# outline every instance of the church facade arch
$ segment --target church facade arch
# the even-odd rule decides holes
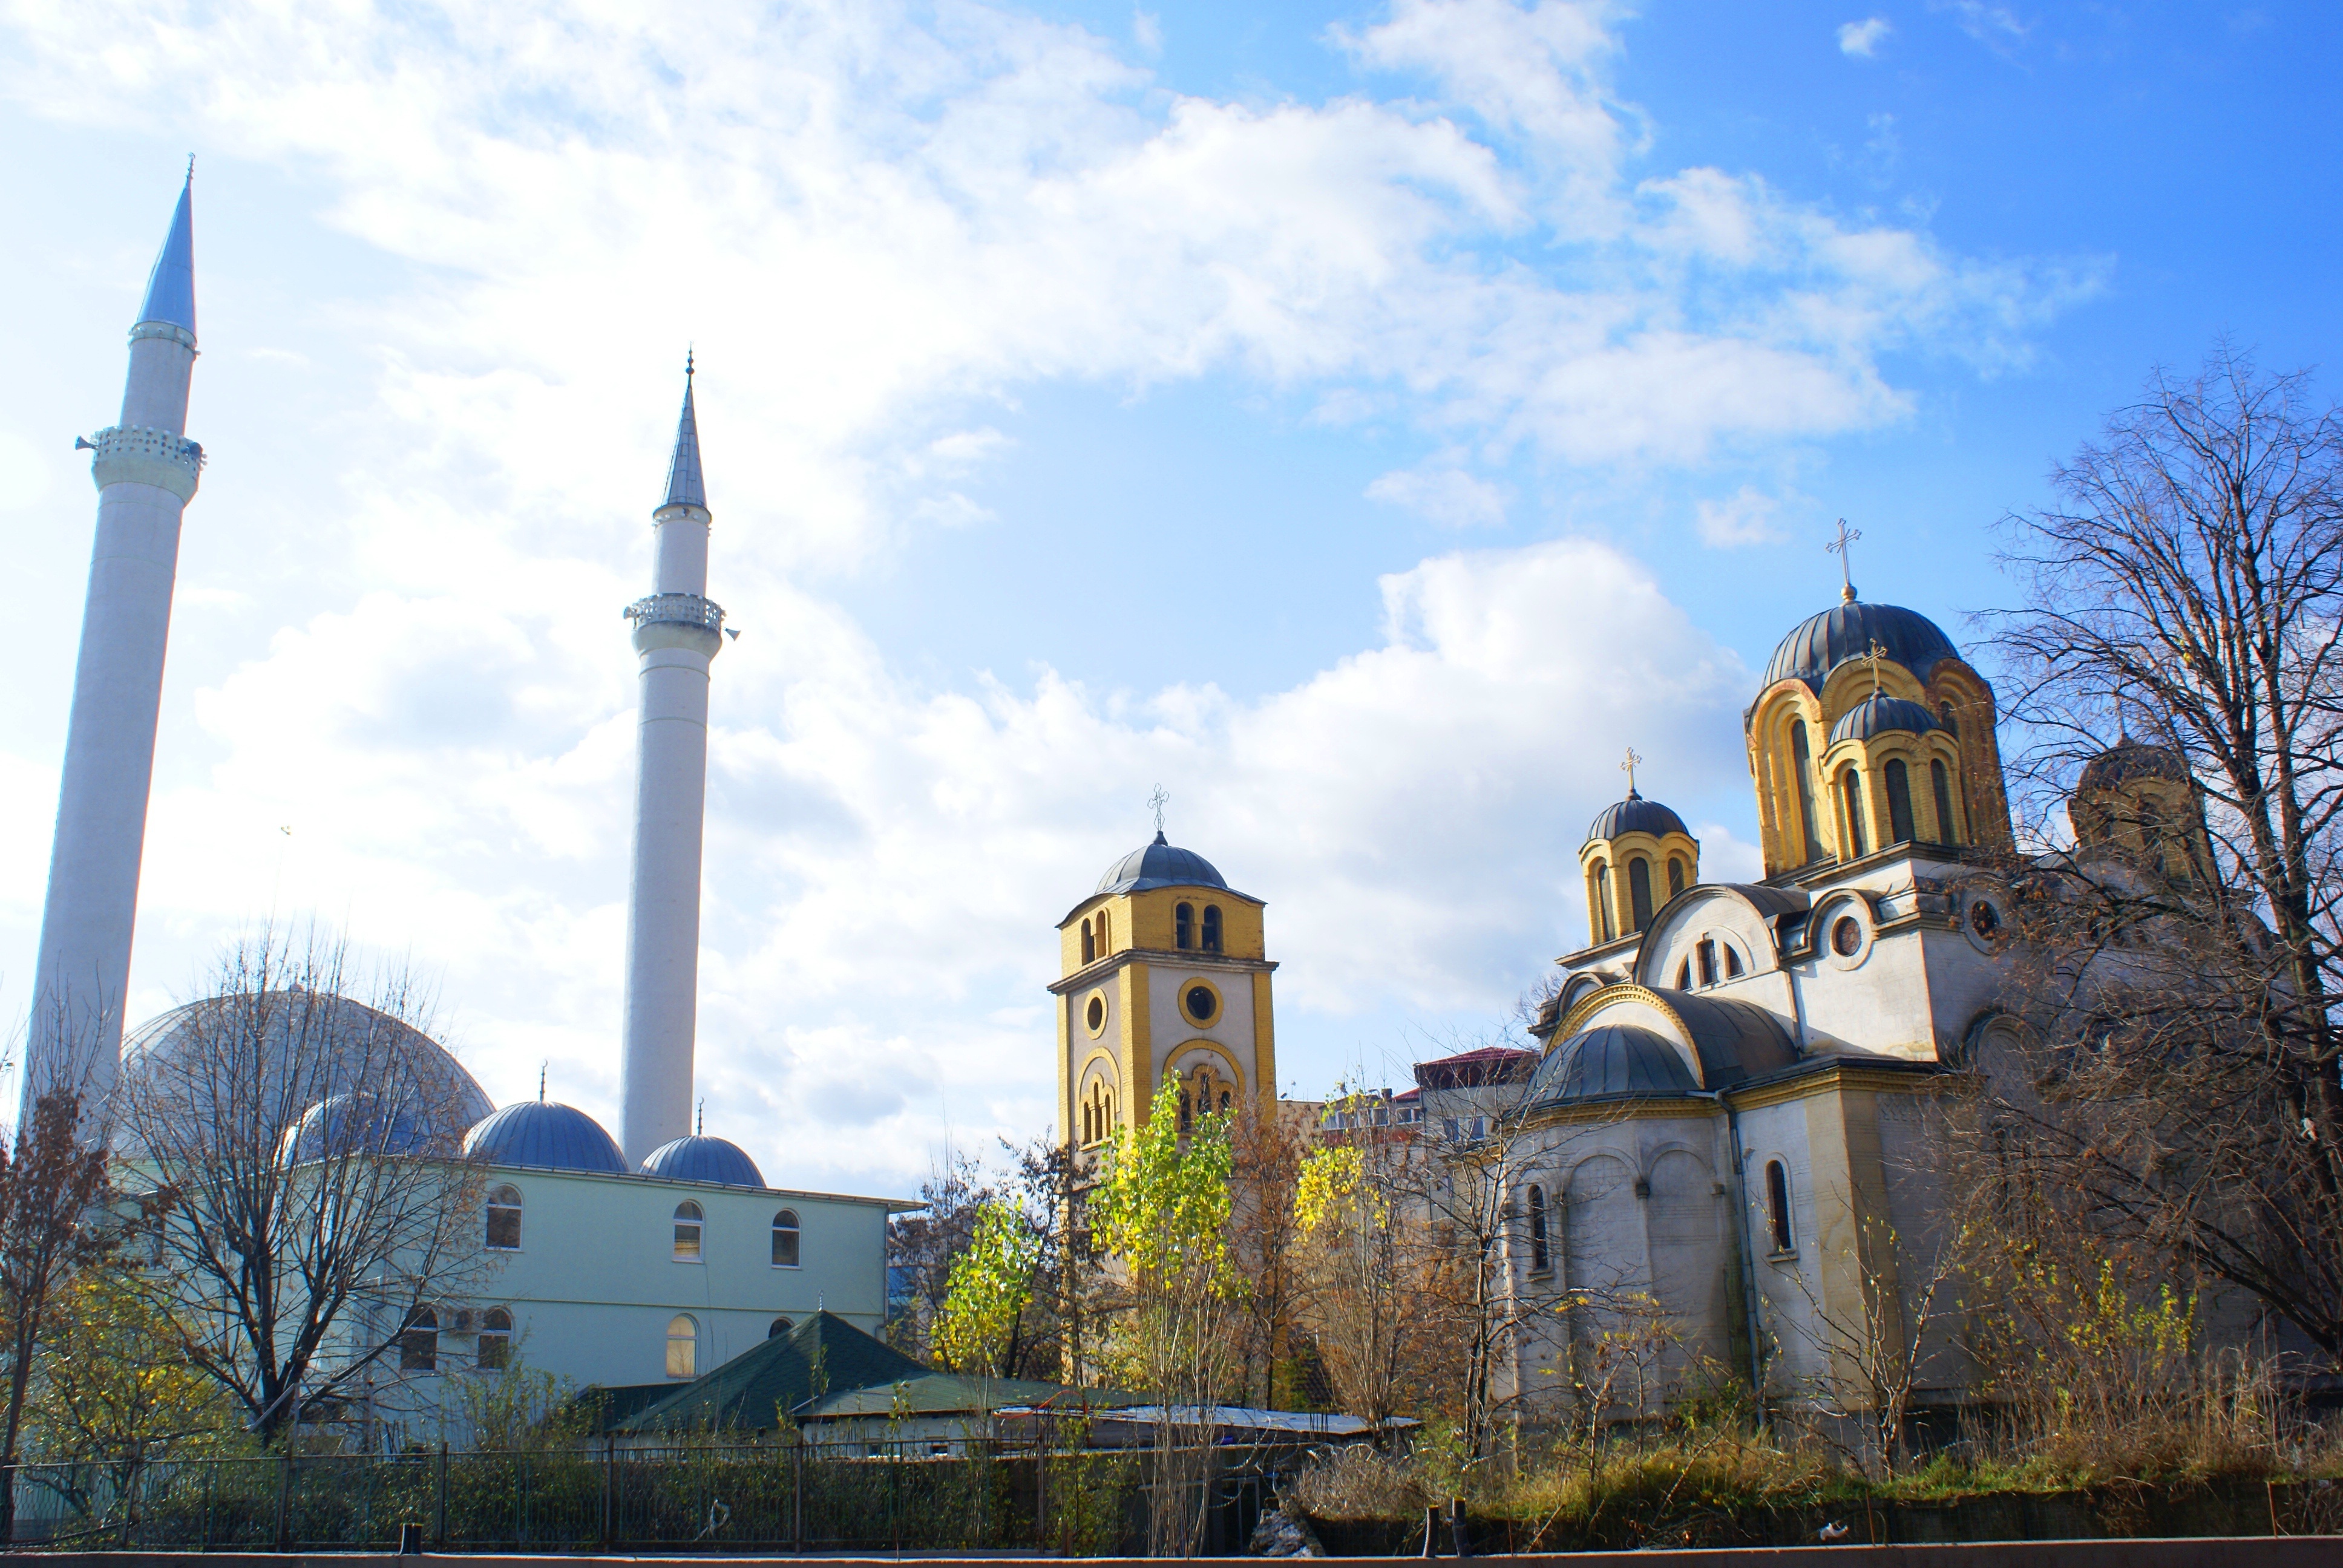
[[[1735,884],[1704,884],[1671,901],[1653,925],[1636,956],[1634,980],[1641,985],[1689,990],[1695,987],[1677,983],[1677,975],[1690,965],[1697,980],[1701,940],[1730,943],[1743,966],[1739,974],[1727,976],[1721,949],[1715,958],[1717,981],[1750,974],[1771,972],[1780,966],[1773,918],[1804,906],[1804,895],[1766,889],[1766,907],[1762,907],[1749,890]]]

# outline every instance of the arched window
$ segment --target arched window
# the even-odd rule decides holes
[[[1192,1094],[1183,1088],[1179,1096],[1178,1117],[1179,1131],[1183,1135],[1192,1131],[1192,1115],[1193,1110]]]
[[[678,1314],[670,1320],[666,1334],[666,1375],[670,1378],[688,1379],[696,1377],[698,1325],[695,1319],[688,1314]]]
[[[774,1318],[769,1327],[769,1338],[783,1337],[792,1332],[794,1325],[791,1319],[785,1315]]]
[[[1736,950],[1728,943],[1724,946],[1725,976],[1727,980],[1740,977],[1744,971],[1744,967]]]
[[[1222,950],[1222,918],[1221,910],[1216,906],[1207,906],[1203,911],[1202,925],[1202,947],[1203,951],[1216,953]]]
[[[1192,905],[1183,902],[1175,906],[1175,947],[1183,950],[1192,949],[1193,945],[1194,909]]]
[[[1941,702],[1938,716],[1944,729],[1956,742],[1959,737],[1959,728],[1955,713],[1955,704],[1948,699]]]
[[[1531,1252],[1531,1269],[1534,1273],[1543,1273],[1550,1268],[1550,1261],[1545,1199],[1541,1187],[1533,1184],[1528,1190],[1528,1203]]]
[[[1691,960],[1688,957],[1680,964],[1676,978],[1676,990],[1689,990],[1691,985]]]
[[[1090,1104],[1085,1103],[1081,1109],[1081,1141],[1085,1145],[1095,1141],[1093,1110]]]
[[[400,1371],[404,1372],[436,1372],[438,1323],[435,1310],[427,1305],[418,1305],[411,1310],[405,1319],[398,1340]]]
[[[1891,839],[1896,843],[1911,842],[1916,837],[1907,768],[1902,759],[1892,759],[1886,763],[1884,773],[1885,787],[1889,809]]]
[[[697,1202],[687,1201],[677,1207],[674,1212],[673,1237],[673,1256],[676,1261],[698,1262],[702,1260],[703,1213]]]
[[[1111,952],[1111,915],[1108,911],[1102,910],[1097,915],[1098,953],[1101,959]]]
[[[1774,1252],[1785,1253],[1793,1250],[1795,1242],[1788,1177],[1785,1165],[1778,1159],[1768,1162],[1765,1172],[1766,1197],[1770,1234]]]
[[[795,1211],[785,1209],[774,1215],[771,1231],[771,1266],[794,1268],[799,1266],[800,1225]]]
[[[493,1250],[518,1250],[522,1243],[523,1199],[517,1187],[507,1184],[496,1187],[487,1195],[485,1246]]]
[[[1091,921],[1086,918],[1081,924],[1081,961],[1085,964],[1094,961],[1097,956],[1096,943]]]
[[[1671,856],[1668,862],[1668,889],[1671,899],[1682,893],[1685,886],[1686,869],[1684,862],[1681,857]]]
[[[1845,859],[1859,859],[1867,853],[1863,820],[1862,788],[1859,777],[1855,768],[1850,767],[1842,771],[1841,790],[1845,810],[1847,836]]]
[[[1639,856],[1630,859],[1628,869],[1632,911],[1634,930],[1639,932],[1647,928],[1651,921],[1653,911],[1649,862]]]
[[[1614,940],[1615,933],[1612,905],[1610,869],[1606,863],[1598,862],[1594,869],[1594,891],[1596,909],[1595,921],[1599,940],[1606,942]]]
[[[1930,762],[1931,783],[1936,814],[1937,840],[1945,845],[1956,845],[1959,841],[1956,822],[1954,815],[1949,781],[1948,771],[1941,759]]]
[[[488,1309],[484,1314],[477,1342],[477,1364],[480,1370],[499,1371],[508,1367],[514,1326],[511,1312],[499,1307]]]
[[[1791,750],[1803,837],[1799,863],[1809,863],[1820,857],[1821,851],[1816,824],[1812,759],[1806,727],[1802,720],[1794,720],[1791,729]]]
[[[1224,1089],[1221,1091],[1218,1099],[1218,1110],[1223,1113],[1227,1112],[1231,1110],[1232,1102],[1232,1095],[1230,1091]]]
[[[1716,984],[1717,973],[1715,944],[1712,940],[1704,939],[1697,943],[1695,950],[1698,970],[1699,984],[1703,989]]]

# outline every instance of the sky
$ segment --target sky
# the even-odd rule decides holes
[[[2224,333],[2279,369],[2333,359],[2341,13],[2329,5],[1397,2],[1390,5],[518,4],[0,0],[0,518],[15,624],[0,704],[0,1023],[25,1017],[95,507],[72,441],[114,420],[127,329],[192,152],[200,344],[189,429],[210,460],[185,528],[132,977],[134,1018],[194,996],[223,946],[270,921],[319,920],[432,985],[437,1029],[499,1103],[537,1089],[614,1121],[636,680],[619,608],[649,588],[651,528],[690,347],[713,521],[709,591],[744,634],[715,663],[698,1069],[709,1130],[741,1143],[774,1185],[907,1192],[941,1154],[1044,1131],[1054,1091],[1054,925],[1153,824],[1145,802],[1162,785],[1170,835],[1266,904],[1282,1090],[1304,1097],[1492,1038],[1585,924],[1575,850],[1634,747],[1640,787],[1693,824],[1712,880],[1757,873],[1739,717],[1775,641],[1840,589],[1827,539],[1848,519],[1857,588],[1974,638],[1973,614],[2009,602],[1997,522],[2050,498],[2046,476],[2160,364],[2190,368]]]

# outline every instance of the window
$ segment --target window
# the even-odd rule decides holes
[[[1095,994],[1090,998],[1085,1011],[1085,1020],[1090,1032],[1095,1035],[1102,1030],[1106,1012],[1106,1004],[1102,996]]]
[[[1744,971],[1744,967],[1736,950],[1728,943],[1724,945],[1725,977],[1729,980],[1740,977]]]
[[[702,1261],[703,1213],[697,1202],[687,1201],[678,1206],[674,1212],[673,1239],[673,1256],[676,1261],[698,1262]]]
[[[1833,950],[1841,957],[1854,957],[1862,948],[1863,934],[1860,923],[1851,916],[1845,916],[1838,919],[1833,925],[1831,938]]]
[[[1773,1250],[1777,1254],[1790,1252],[1794,1248],[1795,1238],[1793,1230],[1788,1178],[1785,1165],[1779,1159],[1768,1162],[1765,1172],[1766,1197],[1769,1226]]]
[[[1813,765],[1806,727],[1799,719],[1791,725],[1791,750],[1803,837],[1799,849],[1801,865],[1817,859],[1820,854],[1812,778]]]
[[[1185,951],[1193,946],[1194,910],[1192,905],[1183,902],[1175,906],[1175,947]]]
[[[688,1379],[696,1377],[697,1321],[689,1314],[677,1314],[668,1325],[666,1340],[666,1375],[670,1378]]]
[[[1230,1091],[1222,1090],[1219,1094],[1217,1105],[1218,1110],[1223,1113],[1227,1112],[1231,1110],[1232,1102],[1232,1095]]]
[[[398,1341],[400,1370],[406,1372],[436,1372],[438,1323],[435,1310],[427,1306],[417,1306],[409,1312],[402,1327]]]
[[[1897,843],[1911,842],[1916,837],[1906,764],[1900,759],[1891,759],[1885,767],[1885,787],[1889,809],[1891,839]]]
[[[1599,940],[1608,942],[1615,936],[1611,897],[1611,879],[1609,866],[1599,861],[1594,868],[1594,900],[1596,908],[1595,923]]]
[[[1534,1273],[1544,1273],[1550,1268],[1547,1221],[1544,1196],[1540,1186],[1532,1185],[1528,1192],[1528,1203],[1531,1252],[1531,1269]]]
[[[775,1267],[799,1267],[800,1225],[795,1211],[785,1209],[777,1213],[772,1221],[771,1235],[771,1264]]]
[[[484,1313],[477,1342],[477,1365],[480,1370],[499,1371],[508,1367],[514,1324],[511,1312],[502,1308],[490,1308]]]
[[[769,1328],[769,1338],[783,1337],[792,1332],[794,1325],[792,1320],[787,1316],[779,1316],[773,1319]]]
[[[1202,947],[1204,951],[1216,953],[1222,950],[1222,918],[1221,910],[1216,906],[1207,906],[1203,911],[1202,926]]]
[[[1093,961],[1097,956],[1096,943],[1091,921],[1086,918],[1081,924],[1081,960],[1085,965]]]
[[[1930,764],[1931,783],[1936,814],[1937,841],[1948,845],[1957,844],[1959,840],[1952,805],[1948,771],[1942,760],[1932,760]]]
[[[1211,988],[1202,984],[1190,986],[1184,996],[1183,1003],[1190,1017],[1199,1025],[1209,1023],[1217,1012],[1218,1000]]]
[[[1628,873],[1634,929],[1640,932],[1650,925],[1653,910],[1649,862],[1640,856],[1630,859]]]
[[[1696,944],[1695,952],[1698,967],[1699,984],[1704,989],[1716,984],[1717,975],[1715,942],[1704,939]]]
[[[1456,1118],[1444,1118],[1443,1121],[1443,1133],[1444,1138],[1453,1141],[1459,1137],[1459,1123]]]
[[[1851,767],[1842,771],[1841,790],[1845,810],[1847,837],[1845,859],[1852,859],[1863,857],[1867,851],[1863,822],[1862,785],[1856,770]]]
[[[1682,893],[1685,888],[1686,868],[1682,857],[1671,856],[1668,862],[1668,888],[1671,898]]]
[[[488,1194],[486,1208],[486,1247],[494,1250],[518,1250],[521,1247],[523,1199],[519,1190],[510,1185],[498,1185]]]
[[[1676,978],[1676,989],[1682,990],[1691,989],[1691,960],[1688,958],[1680,964]]]
[[[1939,719],[1944,729],[1955,740],[1958,740],[1959,733],[1957,721],[1955,716],[1955,705],[1949,699],[1940,702]]]
[[[1097,915],[1098,950],[1099,956],[1103,958],[1111,951],[1111,916],[1109,912],[1102,910]]]

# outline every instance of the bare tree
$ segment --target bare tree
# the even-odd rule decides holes
[[[1254,1107],[1239,1112],[1233,1128],[1232,1245],[1236,1270],[1247,1285],[1238,1304],[1246,1322],[1239,1384],[1242,1398],[1257,1398],[1264,1408],[1277,1407],[1280,1371],[1293,1366],[1297,1317],[1303,1287],[1298,1256],[1302,1244],[1293,1206],[1303,1160],[1314,1141],[1314,1121],[1310,1112],[1281,1100],[1266,1111]]]
[[[1996,618],[1994,647],[2018,678],[2007,711],[2031,739],[2015,770],[2037,839],[2056,841],[2051,809],[2094,777],[2077,769],[2109,750],[2185,780],[2204,823],[2147,819],[2149,796],[2109,787],[2120,822],[2077,815],[2087,839],[2075,856],[2048,868],[2016,868],[2026,945],[2009,993],[2030,1024],[2031,1054],[1997,1088],[1995,1131],[2012,1157],[2038,1165],[2045,1189],[2077,1194],[2078,1217],[2115,1239],[2140,1239],[2265,1302],[2330,1357],[2343,1352],[2343,1091],[2334,999],[2342,956],[2336,814],[2342,807],[2343,419],[2313,403],[2308,375],[2263,373],[2247,354],[2223,343],[2195,377],[2153,372],[2143,397],[2052,476],[2063,504],[2005,519],[2025,607]]]
[[[297,940],[271,930],[236,947],[221,961],[209,991],[126,1061],[116,1115],[127,1162],[152,1181],[168,1201],[157,1230],[157,1283],[189,1362],[217,1381],[241,1406],[249,1428],[266,1442],[302,1422],[331,1418],[386,1375],[429,1370],[436,1347],[424,1316],[463,1288],[481,1265],[478,1168],[458,1158],[462,1131],[486,1107],[476,1085],[423,1033],[424,1010],[411,980],[394,970],[369,979],[362,1002],[343,993],[358,980],[344,945],[313,932]]]
[[[889,1219],[886,1251],[890,1302],[885,1337],[905,1353],[923,1358],[928,1354],[930,1329],[947,1297],[952,1267],[971,1241],[978,1217],[983,1207],[1002,1198],[995,1181],[974,1155],[948,1146],[920,1188],[921,1209]]]

